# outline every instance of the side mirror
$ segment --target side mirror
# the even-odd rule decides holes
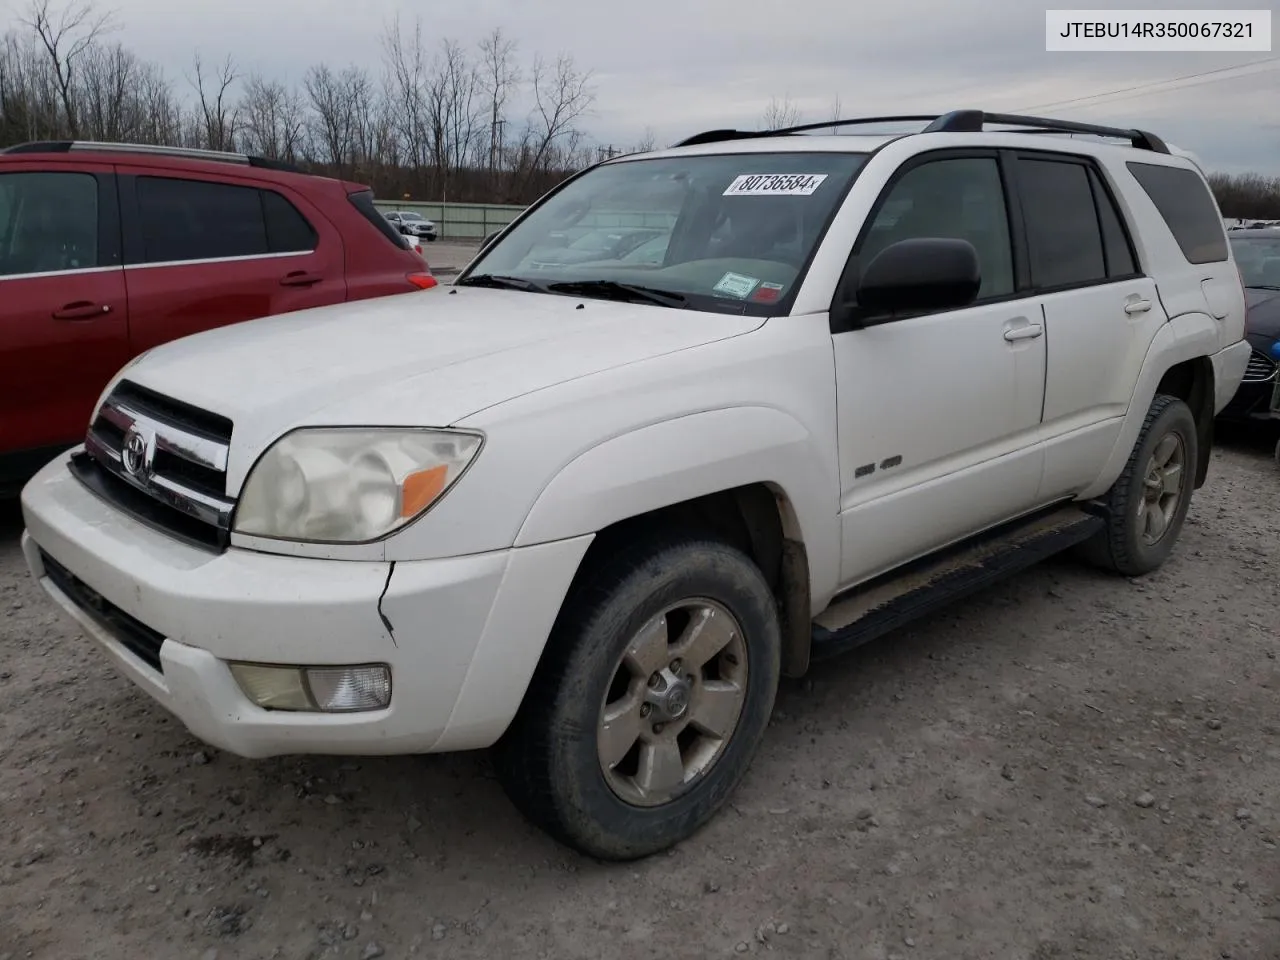
[[[501,230],[497,230],[485,236],[480,246],[482,250],[488,247],[497,237],[501,232]]]
[[[969,305],[976,299],[981,285],[981,271],[976,248],[967,240],[944,238],[911,238],[893,243],[878,253],[862,271],[855,290],[857,311],[878,314],[953,309]]]

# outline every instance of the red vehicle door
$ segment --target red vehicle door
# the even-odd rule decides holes
[[[0,485],[17,483],[60,450],[82,441],[96,400],[108,381],[129,358],[127,295],[122,269],[116,184],[111,165],[87,163],[6,162],[0,165]]]
[[[345,301],[346,295],[342,242],[335,228],[306,199],[279,184],[166,171],[120,167],[120,193],[124,233],[125,273],[130,305],[130,341],[135,353],[193,333],[274,314]]]

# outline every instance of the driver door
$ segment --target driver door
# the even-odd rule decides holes
[[[967,307],[905,317],[833,334],[837,382],[843,559],[842,586],[850,586],[1035,508],[1045,458],[1038,437],[1045,384],[1046,355],[1042,309],[1039,299],[1018,297],[1004,176],[997,153],[944,151],[915,157],[899,170],[877,202],[852,256],[862,266],[890,243],[914,237],[949,237],[969,240],[978,251],[983,281],[977,300]]]

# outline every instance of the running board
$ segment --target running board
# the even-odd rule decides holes
[[[868,582],[841,595],[813,621],[811,660],[816,661],[846,652],[1018,572],[1090,538],[1105,525],[1105,520],[1074,505],[1053,508],[1005,525]]]

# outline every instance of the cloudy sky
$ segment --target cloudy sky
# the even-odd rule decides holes
[[[567,52],[594,74],[595,107],[582,126],[593,140],[630,147],[649,127],[661,144],[710,126],[758,127],[769,98],[789,96],[806,119],[826,119],[837,96],[846,115],[941,111],[968,106],[997,110],[1039,110],[1070,119],[1144,126],[1197,153],[1212,170],[1280,173],[1280,51],[1231,54],[1045,52],[1044,6],[1022,0],[899,0],[853,3],[843,0],[780,0],[756,6],[737,0],[416,0],[99,0],[99,8],[117,11],[119,40],[180,78],[197,48],[208,61],[231,54],[240,66],[297,81],[312,62],[379,68],[381,31],[396,13],[406,22],[420,16],[427,35],[473,45],[496,26],[518,41],[521,59]],[[1274,0],[1249,3],[1196,0],[1198,8],[1274,7]],[[0,0],[0,15],[20,9],[23,0]]]

